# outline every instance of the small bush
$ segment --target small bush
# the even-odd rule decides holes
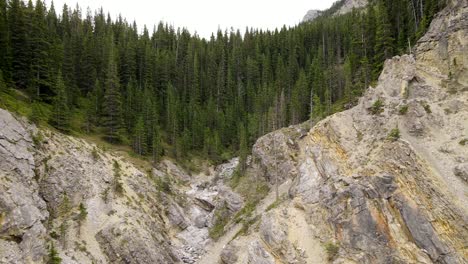
[[[54,231],[52,231],[52,233],[51,231],[49,235],[54,239],[58,239],[59,237],[59,235]]]
[[[373,105],[368,109],[371,114],[376,115],[377,115],[383,112],[384,110],[384,104],[382,100],[381,99],[377,99],[379,100],[375,101]]]
[[[399,115],[406,115],[408,111],[408,107],[409,106],[405,105],[401,107],[400,107],[399,111]]]
[[[92,156],[95,162],[96,161],[99,159],[99,155],[97,150],[96,147],[93,147],[93,149],[91,153]]]
[[[84,220],[85,220],[88,214],[87,210],[83,203],[80,203],[79,208],[79,212],[78,219],[80,223]]]
[[[459,141],[459,144],[462,146],[466,146],[468,143],[468,139],[461,139],[463,140]]]
[[[114,168],[114,188],[115,192],[119,195],[123,195],[124,191],[123,185],[121,182],[121,172],[120,163],[119,165],[118,161],[114,160],[113,166]]]
[[[64,215],[68,213],[72,207],[71,204],[71,203],[67,194],[64,194],[61,204],[59,205],[59,209],[60,215]]]
[[[55,247],[53,243],[54,242],[52,242],[49,248],[48,259],[47,264],[60,264],[62,260],[59,256],[58,252]]]
[[[33,142],[36,147],[40,147],[43,141],[44,141],[44,137],[43,137],[42,133],[39,132],[32,136],[32,138]]]
[[[400,138],[401,134],[400,136],[400,131],[398,127],[393,129],[392,129],[389,134],[388,137],[389,140],[393,141],[397,141]]]
[[[226,204],[225,203],[222,207],[216,210],[214,220],[215,218],[215,222],[214,224],[209,230],[209,235],[212,239],[216,240],[221,237],[224,233],[224,229],[227,224],[229,221],[229,211]]]
[[[243,175],[240,170],[239,165],[238,168],[235,169],[232,175],[230,180],[230,184],[231,188],[235,189],[239,184],[240,182],[240,180]]]
[[[425,104],[424,103],[423,107],[426,112],[426,113],[431,114],[432,112],[430,106],[431,105]]]
[[[338,254],[339,250],[339,246],[334,244],[335,243],[329,242],[325,244],[325,250],[327,254],[327,257],[328,261],[333,261],[336,257]]]
[[[167,194],[171,194],[172,193],[172,189],[171,184],[169,179],[165,177],[157,177],[154,181],[158,190]]]

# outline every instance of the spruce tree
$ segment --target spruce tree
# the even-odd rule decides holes
[[[25,14],[26,8],[21,0],[12,0],[10,3],[10,7],[8,11],[8,16],[10,39],[12,50],[11,54],[12,56],[11,63],[13,80],[18,88],[28,88],[31,73],[29,71],[31,53],[29,45],[29,40],[27,24]]]
[[[48,259],[47,264],[60,264],[62,260],[59,256],[58,252],[55,247],[53,242],[52,241],[49,247]]]
[[[383,68],[383,65],[386,59],[390,58],[393,54],[394,40],[392,36],[391,26],[387,15],[386,8],[382,0],[380,0],[377,5],[376,22],[376,29],[375,46],[374,50],[375,54],[374,57],[374,61],[373,78],[376,79],[380,73]]]
[[[240,141],[239,150],[239,164],[240,170],[242,173],[246,170],[247,166],[247,159],[249,150],[248,149],[248,142],[246,130],[242,122],[239,126],[239,143]]]
[[[52,93],[48,75],[49,73],[49,55],[50,45],[47,36],[46,11],[42,1],[41,0],[37,0],[35,6],[31,19],[31,33],[29,34],[31,51],[31,65],[30,63],[32,83],[31,84],[36,97],[46,98]]]
[[[64,82],[62,78],[61,72],[58,72],[55,87],[56,96],[53,101],[53,107],[52,114],[50,122],[54,127],[63,132],[69,132],[70,128],[70,110],[68,104],[66,93],[66,88]]]
[[[9,65],[10,59],[9,52],[10,52],[8,28],[7,3],[7,0],[0,0],[0,56],[0,70],[7,76],[8,76],[9,70]]]
[[[105,129],[105,139],[112,143],[117,143],[121,141],[122,117],[122,101],[121,97],[119,79],[117,73],[117,68],[116,63],[114,57],[114,51],[113,36],[108,43],[110,47],[108,62],[107,68],[108,68],[106,77],[103,101],[102,105],[103,111],[102,124]]]
[[[7,87],[5,82],[4,79],[2,70],[0,68],[0,93],[3,92],[7,92]]]
[[[136,153],[140,155],[144,155],[146,152],[146,148],[147,148],[146,144],[147,140],[142,116],[137,119],[133,134],[133,148]]]

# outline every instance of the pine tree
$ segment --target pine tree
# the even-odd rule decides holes
[[[7,92],[7,87],[5,82],[4,79],[2,70],[0,68],[0,93],[3,92]]]
[[[147,148],[146,144],[147,140],[142,116],[141,118],[140,116],[137,120],[135,127],[133,131],[133,148],[136,153],[140,155],[144,155],[146,152],[146,148]]]
[[[383,65],[386,59],[390,58],[393,54],[393,50],[394,40],[392,36],[391,26],[389,23],[385,5],[384,6],[383,0],[380,0],[377,5],[376,22],[376,30],[375,47],[374,49],[375,53],[374,58],[374,62],[373,79],[377,78],[383,68]]]
[[[29,86],[30,74],[29,70],[30,68],[30,53],[28,34],[25,12],[26,8],[21,0],[12,0],[10,3],[10,7],[8,13],[9,30],[12,50],[11,54],[12,56],[11,64],[12,70],[12,77],[17,87],[25,89]]]
[[[43,98],[47,99],[48,95],[52,94],[48,73],[49,75],[49,55],[50,45],[47,38],[46,11],[42,1],[41,0],[37,0],[31,19],[32,25],[31,33],[29,34],[30,38],[31,56],[31,74],[32,80],[31,84],[37,98]]]
[[[47,262],[49,264],[60,264],[62,260],[59,256],[59,255],[55,247],[53,242],[51,242],[49,249],[48,258],[49,258]]]
[[[52,114],[50,122],[54,127],[63,132],[70,132],[70,112],[67,99],[66,92],[66,88],[64,82],[62,78],[61,72],[58,72],[55,87],[56,96],[53,101],[53,107]]]
[[[114,57],[114,51],[113,36],[108,43],[110,47],[107,70],[107,75],[106,77],[104,94],[102,106],[103,106],[103,111],[102,124],[105,129],[105,139],[112,143],[116,143],[121,141],[122,117],[122,101],[121,97],[119,79],[117,75],[117,70],[116,63]]]
[[[239,143],[240,141],[239,150],[239,161],[240,171],[241,173],[245,172],[245,171],[247,167],[248,147],[248,142],[246,130],[242,122],[239,126]]]
[[[157,163],[162,155],[163,155],[163,150],[162,143],[161,134],[159,126],[155,126],[153,134],[152,149],[152,157],[153,163]]]
[[[8,31],[8,26],[7,5],[7,1],[5,0],[0,0],[0,56],[0,70],[6,75],[4,76],[8,76],[9,71],[9,67],[10,57],[9,55],[10,51]]]

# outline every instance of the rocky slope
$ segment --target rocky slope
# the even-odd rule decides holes
[[[204,166],[206,172],[191,175],[169,160],[165,160],[151,170],[144,171],[118,155],[113,154],[81,139],[68,136],[46,129],[38,129],[23,118],[15,116],[0,108],[0,263],[46,263],[51,245],[56,248],[63,263],[194,263],[204,251],[204,245],[210,241],[208,229],[213,225],[214,213],[227,207],[227,211],[239,211],[244,201],[228,187],[217,183],[230,176],[238,163],[238,158],[218,167]]]

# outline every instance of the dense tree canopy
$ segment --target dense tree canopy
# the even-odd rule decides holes
[[[161,22],[150,32],[146,27],[140,30],[120,16],[114,21],[101,9],[94,13],[89,10],[85,13],[78,7],[72,9],[65,5],[58,16],[54,6],[48,7],[40,0],[26,3],[20,0],[0,0],[0,70],[6,83],[13,87],[26,91],[34,101],[54,104],[51,123],[63,130],[67,130],[71,113],[84,113],[82,131],[102,133],[110,142],[129,142],[138,154],[151,155],[156,159],[163,154],[181,157],[192,151],[198,151],[215,160],[223,158],[223,152],[239,152],[244,160],[247,146],[260,136],[274,129],[303,121],[309,118],[320,118],[355,102],[357,98],[380,73],[384,60],[398,53],[406,53],[426,29],[434,14],[444,6],[444,0],[373,0],[365,10],[357,10],[342,16],[331,16],[343,1],[336,2],[332,9],[314,21],[289,28],[284,27],[274,31],[247,29],[243,35],[238,31],[219,31],[207,40],[191,34],[185,29],[175,29]]]

